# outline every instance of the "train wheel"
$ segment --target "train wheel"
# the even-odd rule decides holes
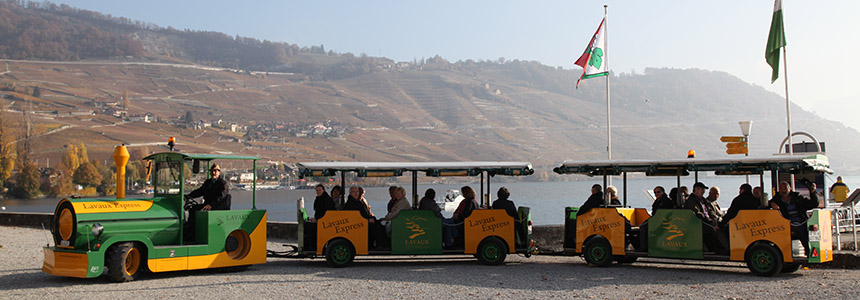
[[[355,255],[355,250],[353,245],[346,239],[338,239],[329,243],[329,244],[326,248],[325,254],[326,260],[329,266],[338,268],[339,267],[344,267],[349,265],[353,262]]]
[[[759,243],[750,247],[746,252],[745,259],[749,269],[754,275],[769,277],[779,274],[783,267],[783,259],[781,254],[776,247],[765,243]]]
[[[478,252],[476,256],[481,263],[487,265],[502,265],[506,259],[507,249],[506,245],[498,238],[494,237],[488,237],[481,242],[478,247]]]
[[[584,247],[584,255],[587,262],[600,267],[605,267],[611,265],[613,260],[611,245],[608,240],[601,236],[595,236],[587,241]]]
[[[225,250],[230,258],[234,260],[241,260],[245,258],[249,253],[251,248],[251,240],[249,235],[245,231],[241,230],[233,230],[227,237],[225,241]]]
[[[112,280],[118,282],[125,282],[137,279],[143,270],[143,259],[141,251],[131,242],[126,242],[113,245],[107,252],[106,263],[108,277]]]

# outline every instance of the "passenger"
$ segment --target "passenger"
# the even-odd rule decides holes
[[[443,215],[441,214],[441,210],[438,203],[436,203],[435,198],[436,193],[434,189],[430,188],[425,191],[424,197],[420,200],[418,210],[429,210],[433,212],[439,219],[444,219]]]
[[[391,234],[391,221],[397,217],[401,211],[406,210],[411,210],[411,206],[406,198],[406,190],[402,187],[395,187],[394,192],[393,190],[394,203],[389,203],[389,207],[388,214],[384,217],[378,220],[381,221],[386,221],[385,228],[386,233],[390,238]]]
[[[589,197],[579,209],[576,214],[576,217],[586,213],[593,208],[600,207],[604,205],[604,197],[602,191],[601,193],[602,187],[598,184],[594,184],[591,189],[591,194]]]
[[[525,242],[522,237],[526,236],[521,221],[518,215],[516,206],[509,198],[510,194],[509,190],[505,187],[501,187],[497,193],[498,199],[492,203],[492,209],[504,209],[508,215],[514,219],[515,241],[516,245],[521,245]]]
[[[758,187],[753,188],[753,195],[759,202],[759,207],[763,207],[767,206],[767,202],[768,195],[767,193],[763,193],[763,190],[761,186],[756,186]]]
[[[387,204],[387,212],[390,212],[393,208],[394,204],[396,203],[397,199],[395,196],[396,190],[397,190],[397,186],[390,186],[388,190],[390,197],[390,199],[388,203]]]
[[[201,186],[185,196],[185,199],[191,199],[203,196],[203,202],[198,204],[187,206],[189,213],[184,232],[184,238],[189,241],[193,241],[195,230],[193,229],[196,221],[196,211],[224,210],[229,210],[231,205],[231,197],[229,193],[230,184],[222,177],[220,168],[217,164],[213,164],[210,168],[210,177]]]
[[[693,188],[693,193],[689,195],[685,203],[685,208],[692,210],[696,217],[700,219],[703,225],[702,228],[703,243],[707,246],[709,250],[722,254],[727,253],[718,241],[717,231],[719,231],[719,225],[714,216],[709,213],[705,201],[708,201],[703,198],[705,191],[709,188],[701,182],[696,182]]]
[[[617,195],[617,191],[618,192],[616,187],[611,185],[606,189],[606,193],[609,194],[610,198],[610,206],[620,206],[623,204],[622,203]]]
[[[729,221],[736,217],[740,210],[758,209],[761,208],[760,201],[755,196],[751,190],[751,186],[748,184],[742,184],[739,189],[739,195],[735,197],[726,213],[723,217],[720,224],[720,228],[727,228]]]
[[[656,186],[653,191],[656,198],[652,205],[652,210],[651,215],[653,216],[657,210],[662,209],[674,209],[676,206],[676,202],[673,202],[666,193],[664,188],[661,186]]]
[[[710,224],[712,226],[717,226],[718,222],[716,222],[715,216],[712,215],[707,208],[706,200],[703,197],[705,190],[709,188],[701,182],[697,182],[694,186],[692,195],[690,194],[685,203],[685,208],[690,209],[694,212],[694,214],[706,224]]]
[[[718,199],[720,195],[720,188],[715,186],[710,187],[708,195],[706,198],[706,205],[711,215],[714,216],[718,223],[721,220],[723,215],[720,207],[718,203]]]
[[[473,211],[480,208],[476,200],[476,193],[470,186],[463,186],[461,189],[461,194],[464,198],[460,203],[453,214],[452,220],[455,225],[456,223],[457,234],[454,238],[454,247],[464,247],[464,220],[471,215]]]
[[[310,219],[310,222],[315,222],[319,219],[323,217],[328,210],[335,210],[335,205],[334,201],[330,195],[325,191],[325,187],[321,184],[318,184],[315,189],[317,196],[314,201],[314,217]]]
[[[519,218],[515,204],[509,199],[510,194],[509,190],[505,187],[501,187],[497,193],[498,199],[492,203],[492,209],[504,209],[508,215],[510,215],[516,222]]]
[[[672,201],[675,205],[677,207],[682,207],[688,197],[688,190],[686,186],[682,186],[679,188],[672,188],[668,196]],[[681,199],[679,201],[679,195]]]
[[[387,241],[385,237],[385,229],[376,219],[371,210],[370,206],[364,197],[365,193],[363,187],[353,186],[350,190],[348,199],[344,206],[344,210],[358,210],[362,217],[367,219],[369,224],[369,231],[368,229],[369,239],[368,246],[377,250],[388,248]]]
[[[344,188],[339,185],[335,185],[331,190],[331,196],[335,205],[335,209],[339,210],[344,208],[343,207],[344,203],[342,198],[343,194],[343,189]]]
[[[807,180],[801,180],[811,193],[809,198],[802,196],[798,193],[790,190],[790,184],[786,181],[779,182],[778,193],[769,203],[770,207],[774,209],[778,209],[783,216],[791,222],[792,238],[800,240],[807,254],[809,253],[809,237],[806,223],[808,219],[806,211],[815,208],[819,205],[817,196],[815,192],[816,184]]]

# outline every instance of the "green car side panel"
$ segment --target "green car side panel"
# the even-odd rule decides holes
[[[195,239],[198,244],[205,244],[205,246],[199,246],[189,247],[189,256],[214,254],[224,251],[224,246],[226,238],[232,231],[239,229],[243,230],[250,235],[257,227],[262,220],[265,214],[266,210],[218,210],[220,211],[197,212],[195,228]]]
[[[648,255],[654,257],[680,258],[703,259],[702,240],[702,221],[696,217],[691,210],[683,209],[660,209],[649,219],[648,232]]]
[[[442,254],[442,221],[432,211],[424,210],[410,210],[408,211],[403,211],[392,221],[392,254]]]

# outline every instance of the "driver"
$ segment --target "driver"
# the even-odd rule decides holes
[[[188,212],[188,217],[184,232],[185,239],[191,241],[195,240],[193,227],[195,223],[196,211],[225,210],[229,210],[231,203],[229,192],[229,183],[222,177],[220,168],[217,164],[213,164],[210,168],[210,178],[205,181],[202,186],[185,196],[186,201],[195,198],[202,196],[204,202],[199,204],[192,201],[186,204]]]
[[[195,198],[202,196],[204,201],[200,204],[195,205],[191,207],[192,212],[200,211],[219,210],[229,210],[231,203],[229,195],[229,183],[222,177],[220,168],[217,164],[213,164],[210,169],[210,178],[205,181],[202,186],[186,195],[186,199]]]

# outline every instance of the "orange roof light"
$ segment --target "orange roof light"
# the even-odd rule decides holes
[[[169,137],[167,145],[169,146],[171,153],[174,149],[175,143],[175,137],[171,136],[172,137]]]
[[[695,150],[692,150],[692,149],[688,151],[687,158],[695,158]]]

